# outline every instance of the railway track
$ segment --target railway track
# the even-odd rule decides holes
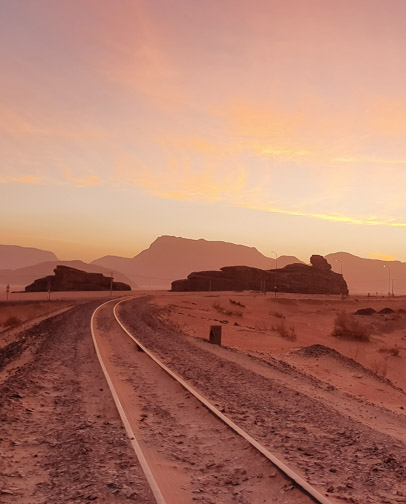
[[[322,504],[333,504],[330,500],[311,485],[225,415],[188,383],[170,369],[129,331],[118,317],[118,307],[128,299],[117,302],[110,301],[99,306],[92,315],[91,328],[95,349],[125,429],[149,484],[157,504],[185,504],[193,501],[218,504],[232,502],[250,503],[273,502],[288,504],[314,502]],[[191,425],[191,429],[185,437],[182,432],[188,430]],[[222,460],[215,459],[217,454]]]

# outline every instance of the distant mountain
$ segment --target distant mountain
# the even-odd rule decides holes
[[[33,265],[47,261],[54,261],[58,260],[57,256],[52,252],[34,248],[11,245],[0,245],[0,270],[7,269],[13,270],[15,269]]]
[[[141,287],[150,288],[169,288],[171,281],[184,278],[191,272],[205,270],[216,270],[224,266],[245,265],[265,269],[275,268],[276,264],[275,259],[264,256],[256,248],[220,241],[208,241],[203,239],[195,240],[171,236],[163,236],[156,239],[148,248],[132,258],[126,258],[115,256],[106,256],[91,262],[106,268],[111,268],[124,273]],[[302,263],[298,258],[287,256],[281,256],[278,260],[278,268],[295,262]]]
[[[406,294],[406,263],[398,261],[387,261],[363,258],[344,252],[339,252],[326,255],[325,257],[332,266],[334,271],[340,273],[342,264],[342,272],[350,291],[350,294],[367,294],[368,292],[372,295],[382,295],[386,295],[392,291],[392,281],[394,294]]]
[[[72,261],[49,261],[26,267],[13,270],[0,270],[0,284],[10,284],[12,290],[23,290],[24,287],[30,284],[35,280],[53,274],[54,268],[58,265],[62,265],[82,270],[88,272],[101,273],[108,277],[113,273],[114,281],[123,282],[129,284],[133,288],[137,286],[134,282],[122,273],[108,268],[107,269],[99,265],[89,264],[79,260],[74,260]]]

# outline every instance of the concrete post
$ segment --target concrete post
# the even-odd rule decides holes
[[[215,344],[221,346],[221,336],[222,326],[214,325],[216,326],[210,326],[210,331],[209,342],[213,344]]]

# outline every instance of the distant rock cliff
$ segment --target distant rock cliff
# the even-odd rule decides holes
[[[113,256],[106,256],[96,260],[92,263],[124,273],[138,285],[145,288],[151,288],[168,289],[173,280],[186,277],[191,271],[212,270],[217,270],[223,266],[229,266],[243,264],[254,268],[269,269],[275,267],[275,258],[266,257],[255,248],[221,241],[195,240],[171,236],[161,236],[152,243],[149,248],[141,252],[133,258],[128,258]],[[278,261],[279,268],[287,264],[301,262],[296,257],[286,256],[279,256]]]
[[[58,259],[54,253],[49,251],[28,247],[24,247],[12,245],[0,245],[0,270],[7,270],[5,269],[13,270],[24,267],[30,266],[47,261],[57,261]]]
[[[331,266],[322,256],[314,255],[310,258],[311,266],[303,264],[291,264],[279,269],[264,270],[245,266],[234,266],[224,267],[217,271],[209,271],[193,272],[185,279],[172,282],[172,291],[199,291],[262,290],[272,291],[276,289],[280,292],[319,294],[348,294],[348,287],[342,275],[332,271]]]
[[[111,278],[107,277],[100,273],[90,273],[80,270],[62,265],[58,265],[54,270],[55,275],[47,276],[36,280],[31,284],[25,287],[25,291],[30,292],[36,292],[47,291],[49,286],[52,291],[99,291],[110,290]],[[119,291],[124,291],[131,290],[130,285],[120,282],[112,282],[112,290]]]

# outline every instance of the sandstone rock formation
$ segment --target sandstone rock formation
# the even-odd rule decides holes
[[[348,294],[348,287],[342,275],[332,271],[331,266],[322,256],[313,255],[310,260],[312,265],[298,264],[291,264],[279,269],[263,270],[245,266],[233,266],[223,267],[218,271],[209,271],[193,272],[185,279],[172,282],[172,291],[193,291],[260,290],[314,294]]]
[[[70,267],[59,265],[54,269],[55,275],[47,276],[36,280],[31,284],[25,287],[25,291],[30,292],[36,292],[47,291],[49,287],[51,291],[99,291],[110,290],[111,282],[111,278],[107,277],[100,273],[90,273]],[[124,291],[131,290],[131,287],[125,283],[112,281],[112,290],[119,291]]]

